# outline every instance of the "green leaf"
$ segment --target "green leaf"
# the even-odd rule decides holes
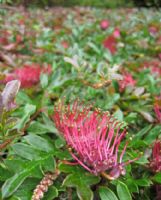
[[[15,153],[20,156],[26,159],[31,160],[35,160],[40,159],[43,153],[39,151],[36,150],[36,149],[29,145],[21,143],[17,143],[13,145],[12,144],[12,148]]]
[[[127,185],[120,181],[119,181],[117,185],[117,193],[119,197],[120,200],[132,200],[132,198],[128,188]]]
[[[128,188],[132,194],[134,191],[135,193],[139,193],[139,189],[137,184],[133,182],[135,181],[131,178],[126,180],[126,184],[128,185]]]
[[[99,188],[99,193],[101,200],[118,200],[117,196],[114,194],[114,192],[107,187],[102,186],[100,187]]]
[[[52,186],[50,187],[49,188],[49,189],[47,193],[45,193],[45,195],[43,199],[44,200],[52,200],[56,198],[57,196],[58,198],[58,191],[56,187]]]
[[[13,195],[17,197],[21,200],[30,200],[32,196],[33,192],[33,191],[40,182],[41,181],[39,180],[43,178],[42,177],[41,175],[40,179],[35,178],[29,178],[31,177],[26,178],[26,179],[16,191]],[[36,167],[35,169],[37,169]]]
[[[33,162],[31,166],[31,164],[22,171],[21,172],[16,174],[5,182],[2,188],[2,198],[4,198],[8,197],[16,191],[26,178],[27,177],[29,176],[32,171],[37,165],[37,163],[34,164]]]
[[[23,127],[24,129],[25,124],[29,121],[30,117],[36,110],[36,106],[35,105],[27,104],[24,108],[24,115],[23,116],[18,123],[15,128],[18,128],[16,129],[21,130]]]
[[[113,115],[114,117],[120,121],[123,121],[123,113],[119,108]]]
[[[37,167],[44,164],[49,157],[49,155],[45,156],[42,156],[41,159],[37,160],[38,161],[33,161],[29,162],[23,170],[18,173],[17,173],[6,181],[2,187],[2,198],[4,198],[8,197],[14,193],[24,181],[28,176],[30,176],[35,169]]]
[[[11,172],[6,168],[5,168],[0,165],[0,181],[5,181],[7,179],[12,176],[12,172]]]
[[[156,174],[154,174],[156,175],[151,178],[156,182],[161,184],[161,172]]]
[[[54,145],[46,139],[36,135],[27,135],[29,136],[25,136],[24,139],[32,146],[36,149],[47,152],[52,152],[54,149]]]
[[[27,104],[32,104],[32,100],[30,98],[24,91],[20,90],[17,95],[16,98],[16,102],[19,104],[24,104],[22,105]]]
[[[47,87],[48,83],[48,78],[47,74],[41,74],[40,78],[40,82],[43,89],[46,87]]]
[[[85,172],[84,169],[77,167],[75,171],[73,171],[72,165],[70,169],[69,171],[73,172],[67,176],[63,182],[63,185],[70,187],[76,187],[77,193],[78,196],[80,200],[92,200],[93,198],[93,193],[91,189],[90,190],[90,186],[95,184],[99,182],[100,178],[91,174]]]
[[[63,185],[70,187],[76,187],[77,191],[77,194],[80,200],[92,200],[93,198],[93,193],[90,188],[90,185],[95,184],[99,181],[99,178],[90,174],[73,173],[73,174],[68,175],[65,179],[63,183]]]
[[[135,135],[134,140],[136,140],[137,138],[137,140],[142,138],[152,127],[152,125],[149,125],[147,126],[142,129]]]
[[[146,143],[151,144],[161,133],[161,125],[158,125],[156,126],[152,129],[150,131],[147,136],[146,136],[144,140],[146,141],[144,142],[148,142]]]
[[[29,133],[35,134],[39,134],[39,135],[43,134],[48,133],[50,132],[49,128],[45,125],[39,122],[35,121],[33,121],[30,125],[28,129],[27,129]]]
[[[56,134],[59,134],[58,130],[55,128],[53,121],[51,121],[51,119],[44,113],[42,113],[43,120],[45,124],[48,128],[49,131]]]
[[[144,186],[142,187],[150,186],[152,184],[151,180],[145,178],[141,178],[143,179],[133,180],[134,182],[135,183],[139,186]]]

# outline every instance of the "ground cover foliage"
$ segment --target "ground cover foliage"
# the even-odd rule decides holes
[[[79,7],[71,8],[52,8],[47,11],[39,9],[31,10],[12,7],[1,12],[0,17],[0,91],[0,171],[1,199],[18,200],[54,199],[109,200],[146,200],[161,199],[161,144],[160,140],[161,126],[161,23],[161,12],[151,9],[121,9],[111,10],[83,8]]]

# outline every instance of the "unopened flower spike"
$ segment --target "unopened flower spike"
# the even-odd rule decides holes
[[[91,106],[87,106],[83,104],[77,100],[71,105],[66,106],[69,109],[63,109],[66,107],[63,102],[59,102],[57,106],[54,108],[54,112],[53,119],[57,128],[60,132],[61,136],[63,136],[66,141],[68,146],[70,149],[70,153],[75,161],[83,167],[88,171],[96,175],[100,174],[105,175],[111,180],[117,178],[121,175],[125,175],[125,171],[124,167],[128,164],[133,161],[123,162],[122,160],[127,148],[127,142],[120,154],[119,148],[121,141],[125,138],[126,134],[126,129],[122,129],[122,123],[120,123],[112,116],[108,112],[104,112],[98,109],[92,109]],[[108,170],[108,175],[104,172]]]

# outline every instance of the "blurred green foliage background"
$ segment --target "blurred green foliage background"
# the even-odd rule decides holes
[[[109,8],[126,7],[141,6],[152,7],[150,6],[160,7],[161,5],[161,1],[159,0],[0,0],[1,3],[6,3],[12,5],[16,5],[33,6],[38,6],[42,7],[47,6],[70,6],[91,6],[105,8]]]

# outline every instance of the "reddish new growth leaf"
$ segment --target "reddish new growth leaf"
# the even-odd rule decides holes
[[[69,147],[72,157],[83,167],[90,172],[96,175],[104,172],[108,169],[110,179],[118,178],[121,174],[125,174],[124,166],[133,161],[129,161],[125,163],[121,162],[127,146],[127,142],[120,154],[119,154],[118,150],[121,142],[126,134],[126,130],[121,130],[121,124],[115,119],[107,112],[99,111],[101,110],[96,109],[92,111],[91,106],[87,106],[83,105],[76,100],[72,105],[65,106],[63,102],[59,102],[57,106],[55,106],[54,111],[53,119],[57,128],[65,139]]]
[[[113,36],[115,35],[111,35],[109,36],[104,40],[103,44],[105,48],[110,49],[108,50],[112,53],[110,54],[114,54],[116,52],[117,48],[116,49],[117,42],[115,37]]]
[[[31,64],[33,65],[25,65],[21,68],[19,68],[14,71],[6,76],[6,82],[17,79],[18,80],[21,82],[21,86],[24,88],[29,88],[33,86],[38,83],[39,83],[41,73],[46,73],[50,74],[51,72],[51,67],[49,66],[46,68],[41,68],[40,65],[36,64]]]
[[[157,96],[156,99],[154,106],[154,109],[156,117],[158,123],[161,123],[161,94],[158,98]]]
[[[150,168],[151,168],[153,172],[158,173],[156,172],[161,172],[161,141],[159,140],[157,140],[154,144],[152,151],[152,159],[150,161]]]
[[[130,86],[134,87],[136,83],[136,82],[133,78],[131,74],[126,72],[126,73],[123,74],[123,80],[120,80],[119,83],[119,88],[120,92],[123,92],[124,91],[126,87]]]

